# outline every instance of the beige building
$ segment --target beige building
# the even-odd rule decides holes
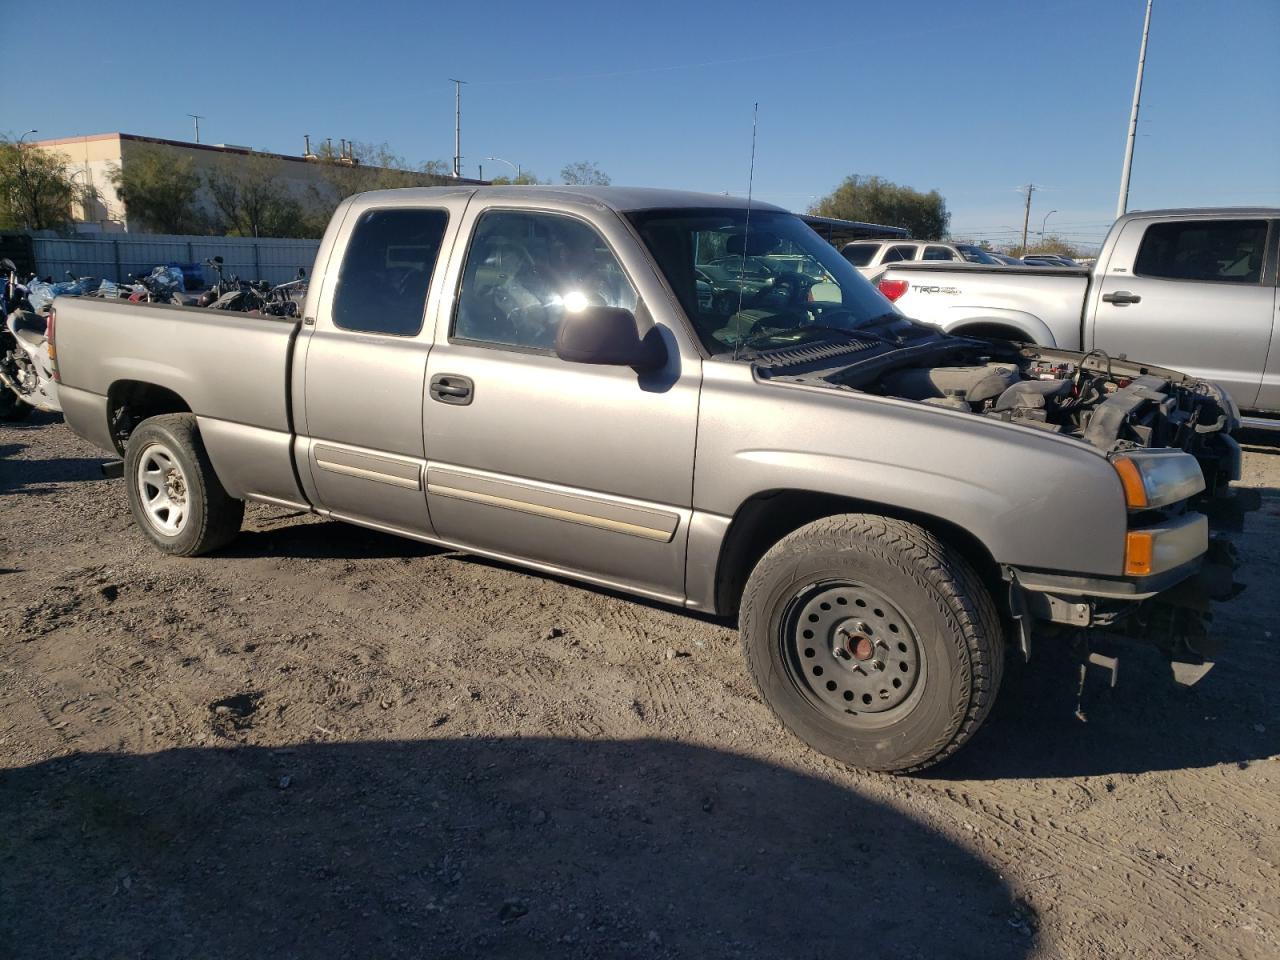
[[[246,147],[223,144],[199,144],[116,132],[30,142],[30,146],[64,157],[68,174],[80,189],[82,200],[73,205],[76,232],[88,233],[131,230],[127,212],[110,178],[111,169],[126,168],[131,161],[146,152],[160,152],[175,159],[189,158],[196,172],[203,176],[218,170],[231,171],[238,165],[256,164],[264,167],[305,206],[333,189],[332,166],[336,164],[358,166],[350,160],[322,159],[314,155],[294,156],[256,151]],[[406,185],[423,184],[423,173],[375,168],[392,186],[402,174]],[[208,212],[215,212],[207,186],[201,186],[198,203]],[[438,183],[481,182],[441,176]]]

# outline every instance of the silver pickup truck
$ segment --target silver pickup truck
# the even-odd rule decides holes
[[[1161,364],[1223,385],[1243,411],[1280,415],[1280,299],[1276,294],[1280,253],[1280,208],[1216,208],[1134,212],[1116,220],[1103,245],[1093,270],[1050,267],[991,267],[974,264],[891,263],[871,276],[906,315],[956,333],[1009,338]],[[1249,417],[1247,426],[1280,430],[1280,419]]]
[[[366,193],[343,202],[322,241],[302,318],[287,321],[181,307],[60,298],[50,325],[66,420],[73,431],[116,455],[137,526],[161,551],[186,556],[210,552],[237,535],[246,499],[287,506],[726,617],[738,615],[747,662],[763,697],[786,726],[818,750],[854,765],[885,770],[916,770],[954,752],[985,719],[1001,681],[1007,646],[1057,641],[1055,628],[1096,645],[1152,627],[1177,667],[1196,673],[1208,667],[1199,617],[1209,532],[1198,505],[1222,496],[1239,470],[1235,406],[1216,386],[1154,367],[952,336],[907,319],[801,220],[782,209],[721,196],[622,188],[453,187]],[[744,265],[706,297],[703,266],[736,256]],[[769,280],[748,283],[750,259],[767,260]]]

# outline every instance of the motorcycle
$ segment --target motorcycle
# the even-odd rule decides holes
[[[0,310],[5,320],[0,336],[0,383],[4,388],[0,401],[0,420],[11,422],[25,419],[33,409],[61,412],[49,349],[50,308],[55,295],[81,288],[80,282],[53,284],[34,280],[24,284],[19,281],[16,266],[8,259],[0,260],[0,271],[5,276],[0,294]]]
[[[186,282],[179,268],[156,266],[149,275],[129,274],[133,289],[128,296],[130,302],[166,303],[183,306],[193,305],[194,301],[182,294]]]
[[[264,314],[280,317],[293,318],[300,316],[308,288],[305,268],[300,268],[295,279],[271,288],[264,295],[261,309]]]

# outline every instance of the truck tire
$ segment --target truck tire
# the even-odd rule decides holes
[[[969,562],[918,525],[877,515],[847,514],[818,519],[783,538],[763,556],[749,578],[740,607],[741,636],[750,671],[762,697],[785,727],[819,752],[856,767],[891,772],[915,772],[946,758],[970,739],[989,713],[1002,678],[1006,650],[1001,622],[990,595]]]
[[[201,442],[194,414],[157,415],[142,422],[130,436],[125,454],[124,476],[130,509],[139,528],[157,548],[175,556],[195,556],[209,553],[233,539],[241,528],[245,503],[228,495],[216,475]]]

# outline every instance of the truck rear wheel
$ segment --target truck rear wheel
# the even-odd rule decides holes
[[[926,530],[911,523],[873,515],[849,514],[824,518],[802,527],[775,544],[758,563],[748,582],[741,605],[741,635],[750,670],[764,700],[787,728],[817,751],[859,768],[899,772],[920,770],[947,757],[970,739],[991,710],[1003,673],[1005,649],[1002,626],[989,593],[970,564]]]
[[[130,436],[126,451],[124,473],[129,504],[135,520],[148,539],[162,551],[179,556],[194,556],[207,553],[231,541],[240,530],[245,504],[227,494],[212,467],[199,437],[196,419],[193,414],[168,414],[145,419]]]

